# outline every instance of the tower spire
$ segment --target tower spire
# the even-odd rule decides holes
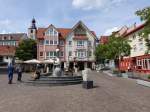
[[[31,25],[28,29],[28,37],[34,39],[36,39],[36,31],[37,33],[36,21],[34,17],[33,18],[31,22]]]
[[[31,27],[29,28],[36,29],[36,21],[34,17],[33,18],[31,22]]]

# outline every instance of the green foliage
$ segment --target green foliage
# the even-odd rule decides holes
[[[144,29],[140,32],[140,36],[141,36],[145,38],[147,48],[148,48],[146,52],[149,53],[150,51],[150,41],[149,37],[150,33],[150,7],[147,7],[141,10],[136,11],[136,15],[140,17],[141,21],[144,21],[145,22],[145,26]]]
[[[150,79],[150,75],[148,75],[148,79]]]
[[[141,10],[136,11],[136,15],[140,16],[141,21],[149,21],[150,19],[150,7],[147,7]]]
[[[108,50],[109,50],[107,45],[98,45],[96,48],[95,52],[96,60],[99,61],[99,62],[104,64],[104,62],[107,56]]]
[[[131,48],[127,40],[122,37],[116,37],[112,35],[113,36],[109,37],[108,44],[101,45],[97,46],[95,53],[96,58],[98,61],[108,59],[114,59],[112,60],[118,59],[122,56],[126,56],[130,55],[130,52]]]
[[[31,59],[36,58],[37,53],[36,42],[35,40],[31,39],[24,39],[26,40],[22,40],[18,47],[17,47],[15,55],[17,57],[21,60],[27,60]]]
[[[110,59],[117,59],[122,56],[126,56],[130,55],[130,52],[131,48],[127,40],[122,37],[115,37],[113,34],[109,39],[108,48],[109,46],[109,53],[107,58]]]

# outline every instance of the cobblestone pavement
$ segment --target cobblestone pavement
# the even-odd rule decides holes
[[[18,83],[15,81],[16,77],[14,77],[14,84],[10,85],[7,84],[7,79],[6,75],[0,75],[0,112],[150,112],[150,88],[144,87],[136,84],[135,80],[131,79],[127,79],[115,77],[111,77],[104,74],[100,73],[93,72],[92,77],[94,81],[95,88],[87,90],[82,88],[81,84],[77,85],[65,86],[45,87],[29,86],[25,85],[22,83]],[[25,80],[28,75],[26,74],[25,73],[23,79]]]

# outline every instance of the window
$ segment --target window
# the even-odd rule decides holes
[[[55,30],[54,32],[54,36],[57,36],[57,32]]]
[[[72,51],[69,51],[69,56],[72,56]]]
[[[57,53],[56,52],[56,51],[53,52],[54,54],[55,57]]]
[[[84,58],[85,56],[85,52],[83,51],[78,51],[78,53],[77,53],[79,58]]]
[[[133,48],[134,51],[138,50],[137,49],[136,45],[134,45]]]
[[[53,45],[53,40],[50,40],[50,44]]]
[[[49,57],[49,52],[46,52],[46,56]]]
[[[4,37],[3,40],[6,40],[6,37]]]
[[[9,40],[12,40],[14,38],[11,36],[9,36]]]
[[[84,41],[82,40],[78,40],[77,42],[77,46],[84,46]]]
[[[43,56],[43,52],[40,52],[40,56]]]
[[[50,35],[53,35],[53,30],[52,27],[49,31]]]
[[[33,33],[33,30],[31,28],[30,33]]]
[[[50,51],[50,57],[53,57],[53,53],[54,55],[53,51]]]
[[[0,45],[3,45],[3,42],[0,41]]]
[[[89,52],[89,57],[93,56],[92,55],[92,52],[90,50]]]
[[[142,64],[141,60],[137,60],[137,66],[141,66]]]
[[[14,46],[18,45],[17,44],[14,40]]]
[[[46,40],[46,45],[49,45],[49,40]]]
[[[0,62],[3,62],[3,58],[4,57],[0,56]]]
[[[72,45],[72,41],[69,41],[69,45]]]
[[[64,45],[64,41],[62,40],[60,40],[59,44],[62,45]]]
[[[46,52],[47,59],[48,58],[57,56],[56,55],[56,51],[48,51],[50,52]]]
[[[60,53],[61,58],[62,57],[63,57],[64,54],[62,50]]]
[[[91,41],[88,41],[88,46],[91,46]]]
[[[43,39],[42,41],[41,39],[39,42],[40,45],[43,45],[44,43]]]
[[[57,41],[55,39],[54,44],[57,45]]]

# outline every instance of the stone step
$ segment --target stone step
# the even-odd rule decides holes
[[[83,79],[82,80],[82,76],[65,76],[59,77],[45,76],[41,76],[40,79],[35,80],[31,80],[31,79],[25,82],[25,84],[30,85],[36,85],[43,86],[46,85],[44,86],[57,85],[67,85],[78,84],[82,83]]]
[[[69,79],[57,79],[45,78],[41,78],[34,81],[48,81],[46,82],[51,81],[71,81],[84,80],[81,78]],[[30,80],[29,78],[29,81],[33,81],[35,80]]]
[[[45,78],[58,79],[71,79],[82,78],[82,76],[63,76],[59,77],[47,76],[42,76],[39,78]]]
[[[79,81],[52,81],[48,82],[42,81],[31,81],[23,82],[27,85],[38,86],[51,86],[64,85],[68,85],[81,84],[82,82],[82,80],[77,80]]]

